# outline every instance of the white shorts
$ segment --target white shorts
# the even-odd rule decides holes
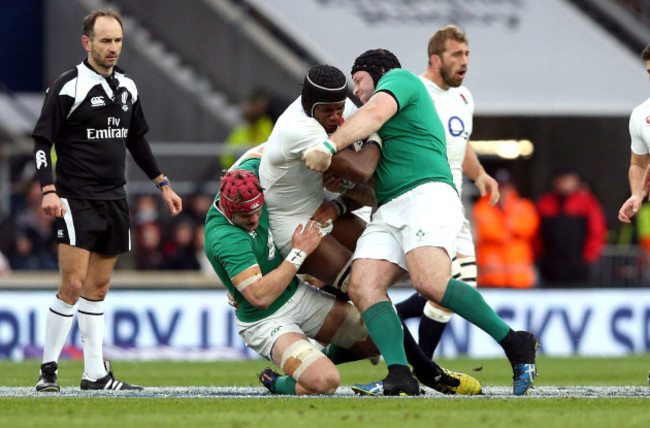
[[[284,216],[280,215],[270,221],[271,231],[275,245],[276,245],[283,257],[287,257],[292,247],[292,237],[299,224],[306,225],[310,218],[299,217],[295,216]],[[320,230],[323,237],[332,231],[333,227],[331,224],[329,226],[321,227]]]
[[[405,255],[414,248],[426,246],[439,247],[445,249],[451,260],[456,252],[456,241],[464,218],[460,199],[454,188],[447,184],[435,182],[423,184],[384,204],[372,215],[372,219],[359,239],[353,259],[366,259],[387,260],[407,270]]]
[[[351,212],[354,214],[365,222],[366,224],[370,222],[370,220],[372,213],[372,208],[367,206],[365,206]]]
[[[305,283],[300,281],[297,291],[283,306],[270,316],[256,322],[243,322],[237,319],[235,320],[239,333],[249,347],[262,356],[271,360],[271,352],[275,342],[282,335],[291,332],[303,334],[312,339],[318,333],[335,303],[335,297]]]

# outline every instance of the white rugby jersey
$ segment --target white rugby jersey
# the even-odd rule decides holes
[[[432,98],[436,110],[445,129],[447,149],[447,155],[456,188],[460,194],[462,190],[462,164],[465,157],[466,149],[472,131],[473,123],[474,102],[470,92],[465,86],[444,90],[427,78],[419,76]]]
[[[311,147],[326,140],[328,135],[323,127],[316,119],[307,116],[302,107],[301,97],[298,97],[277,120],[266,144],[262,158],[259,173],[261,185],[264,189],[265,201],[272,225],[276,216],[289,216],[307,219],[311,217],[324,200],[323,177],[322,173],[308,169],[302,159],[304,152]],[[350,100],[346,100],[343,116],[344,121],[358,109]]]
[[[643,155],[650,153],[650,98],[638,106],[632,111],[629,122],[629,130],[631,141],[631,150],[634,154]]]

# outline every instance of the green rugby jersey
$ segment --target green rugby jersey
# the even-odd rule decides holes
[[[259,309],[248,302],[232,283],[231,279],[240,273],[256,264],[260,267],[262,274],[266,275],[279,266],[284,260],[274,244],[269,227],[269,220],[266,206],[263,204],[259,225],[255,231],[249,232],[233,224],[217,208],[219,196],[218,193],[215,200],[206,217],[205,236],[205,252],[213,267],[221,280],[238,304],[239,308],[236,313],[236,317],[243,322],[253,322],[264,318],[272,314],[286,302],[297,290],[298,281],[295,275],[287,288],[268,309]],[[256,173],[259,166],[260,159],[249,159],[236,168],[243,169]]]
[[[377,204],[379,206],[426,182],[444,182],[454,186],[447,156],[445,131],[428,92],[418,77],[409,71],[399,68],[387,72],[379,81],[375,92],[383,91],[392,95],[398,103],[398,112],[377,131],[383,140],[382,154],[376,170],[376,181],[375,188]]]

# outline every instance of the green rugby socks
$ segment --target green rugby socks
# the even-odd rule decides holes
[[[460,281],[454,279],[450,279],[445,293],[442,300],[441,305],[447,308],[483,330],[498,342],[505,338],[510,328],[494,311],[485,301],[481,294],[476,290],[470,286]]]
[[[278,377],[271,387],[272,392],[279,394],[290,395],[296,395],[296,391],[295,386],[296,388],[297,381],[290,376],[286,375]]]
[[[334,344],[329,344],[324,348],[320,351],[324,354],[336,365],[337,365],[362,359],[354,353],[348,349],[339,346]]]
[[[381,301],[367,309],[362,315],[364,321],[373,341],[385,359],[387,366],[396,364],[409,367],[404,348],[404,333],[400,319],[389,301]]]

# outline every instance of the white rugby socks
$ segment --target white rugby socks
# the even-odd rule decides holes
[[[77,318],[83,346],[84,364],[85,368],[83,378],[90,380],[96,380],[103,377],[107,374],[104,364],[103,355],[104,319],[103,306],[103,301],[93,301],[80,297],[78,304]]]
[[[51,361],[58,362],[61,353],[72,324],[74,311],[74,305],[70,305],[60,299],[56,296],[48,312],[46,319],[46,324],[43,354],[43,364]]]

